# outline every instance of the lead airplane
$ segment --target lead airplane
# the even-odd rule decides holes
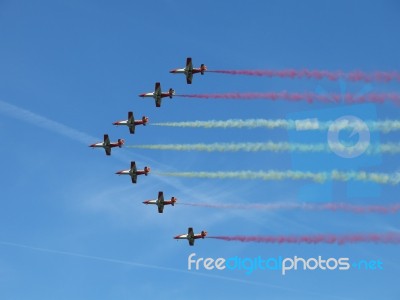
[[[203,64],[201,64],[200,68],[193,68],[192,59],[193,58],[188,57],[186,60],[186,67],[184,68],[180,68],[172,70],[169,72],[174,74],[181,73],[185,74],[186,78],[187,84],[192,84],[193,74],[200,73],[202,74],[200,75],[204,75],[204,73],[207,69],[207,67]]]
[[[153,92],[140,94],[139,96],[142,97],[150,97],[154,98],[156,106],[156,107],[160,107],[162,98],[167,97],[171,98],[172,100],[172,96],[176,93],[175,92],[171,87],[168,92],[164,92],[164,94],[161,90],[161,87],[159,82],[156,82],[155,85],[155,91]]]
[[[111,149],[118,146],[120,149],[125,142],[123,139],[118,139],[118,141],[111,144],[108,134],[104,134],[104,138],[103,142],[101,142],[89,145],[89,147],[96,148],[104,148],[106,153],[106,155],[111,155]]]
[[[200,238],[204,239],[207,235],[207,231],[202,230],[200,234],[194,234],[193,229],[194,228],[189,227],[188,229],[188,233],[186,234],[182,234],[174,237],[174,239],[187,239],[189,243],[190,246],[193,246],[196,239],[200,239]]]
[[[125,125],[128,126],[130,133],[133,134],[135,133],[135,128],[137,125],[141,125],[146,126],[149,120],[149,118],[145,116],[143,116],[141,120],[137,120],[135,121],[134,117],[133,112],[128,112],[128,119],[126,120],[118,121],[113,123],[113,125],[117,125],[117,126],[121,125]]]
[[[131,176],[132,183],[135,184],[136,184],[138,175],[143,175],[147,176],[150,171],[150,167],[145,166],[143,170],[137,170],[136,164],[135,161],[131,161],[131,165],[130,169],[126,170],[122,170],[115,173],[119,175],[127,175]]]
[[[177,198],[173,197],[171,197],[171,200],[167,200],[167,201],[164,200],[164,196],[162,191],[161,190],[158,194],[158,198],[155,200],[147,200],[142,203],[147,204],[145,205],[152,204],[157,205],[159,214],[160,213],[163,213],[164,205],[170,205],[174,206],[177,200]]]

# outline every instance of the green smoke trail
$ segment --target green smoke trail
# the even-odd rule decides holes
[[[260,180],[271,181],[294,180],[304,180],[313,181],[317,183],[323,183],[329,180],[348,182],[349,181],[372,182],[382,184],[398,185],[400,182],[400,172],[392,173],[379,173],[359,171],[357,172],[354,171],[346,172],[334,170],[330,172],[312,172],[294,171],[290,170],[286,171],[277,171],[273,170],[265,171],[254,171],[249,170],[245,171],[226,171],[204,172],[201,171],[197,172],[155,172],[157,175],[166,176],[190,178],[222,179]]]
[[[337,131],[338,130],[346,130],[350,131],[355,130],[365,130],[365,124],[370,131],[378,131],[384,133],[388,133],[400,130],[400,121],[396,120],[364,121],[366,122],[343,120],[334,122],[332,121],[320,121],[317,119],[302,119],[298,120],[280,119],[231,119],[229,120],[189,121],[177,122],[154,123],[150,125],[159,126],[174,127],[189,128],[187,127],[196,128],[246,128],[250,129],[255,128],[278,129],[295,130],[315,130],[324,131],[328,129]]]
[[[237,151],[254,152],[306,152],[316,153],[323,152],[330,153],[334,151],[340,151],[343,153],[349,154],[363,152],[368,155],[385,154],[396,154],[400,153],[400,143],[388,143],[384,144],[370,145],[367,143],[360,143],[353,146],[350,145],[336,144],[329,145],[321,143],[317,144],[304,144],[298,143],[278,142],[266,141],[268,142],[256,143],[215,143],[207,144],[203,143],[191,144],[164,144],[142,145],[131,145],[126,147],[130,148],[156,150],[189,151],[222,152],[239,152]]]

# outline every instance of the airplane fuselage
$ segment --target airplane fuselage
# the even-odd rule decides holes
[[[186,240],[194,239],[192,240],[203,238],[204,240],[205,236],[206,235],[199,234],[195,234],[191,237],[187,234],[181,234],[183,235],[178,235],[173,238],[176,239],[188,239]]]
[[[179,69],[171,70],[170,73],[176,73],[180,74],[178,73],[188,74],[188,70],[185,69],[187,68],[181,68]]]
[[[147,200],[142,203],[146,204],[149,204],[158,205],[158,200],[156,199],[154,200]]]
[[[193,74],[200,73],[202,72],[201,68],[194,68],[191,70],[184,68],[180,69],[176,69],[169,72],[172,73],[183,74],[188,75]],[[203,71],[205,71],[204,69]]]
[[[134,123],[129,122],[129,120],[121,120],[123,121],[118,121],[113,123],[113,125],[124,125],[129,126],[136,125],[134,126],[139,125],[146,125],[147,121],[139,120],[132,122]]]
[[[148,172],[149,171],[141,170],[137,170],[136,173],[136,175],[143,175],[147,176]]]
[[[157,200],[159,199],[155,199],[153,200],[147,200],[142,203],[147,204],[151,204],[158,205],[161,203]],[[165,205],[170,205],[175,204],[176,201],[166,200],[168,201],[163,201],[162,204]]]
[[[157,94],[153,92],[149,92],[151,93],[146,93],[138,95],[141,97],[150,97],[156,99],[157,99]]]
[[[117,172],[116,173],[116,174],[121,175],[131,175],[132,174],[131,170],[122,170]]]
[[[127,170],[123,170],[116,172],[116,174],[121,175],[130,175],[134,174],[134,172],[131,172],[133,171],[129,169]],[[145,175],[147,176],[149,172],[150,171],[140,170],[135,171],[136,175]]]
[[[184,234],[176,236],[175,235],[174,239],[180,239],[189,240],[190,239],[188,235],[189,234]]]
[[[95,148],[102,148],[106,149],[109,148],[118,147],[121,145],[117,143],[111,143],[108,145],[104,144],[106,143],[101,142],[99,143],[97,143],[90,145],[90,147]]]
[[[113,125],[128,125],[128,126],[132,123],[128,123],[128,120],[121,120],[123,121],[118,121],[113,123]]]

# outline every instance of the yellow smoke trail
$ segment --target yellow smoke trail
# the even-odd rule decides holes
[[[277,171],[273,170],[265,171],[253,171],[250,170],[246,171],[227,171],[205,172],[156,172],[157,175],[166,176],[192,178],[223,179],[262,180],[271,181],[294,180],[310,180],[319,183],[323,183],[329,180],[340,181],[349,181],[372,182],[382,184],[398,185],[400,182],[400,172],[392,173],[379,173],[359,171],[357,172],[354,171],[346,172],[334,170],[330,172],[315,172],[293,171],[290,170],[286,171]]]
[[[385,154],[396,154],[400,153],[400,143],[391,143],[372,145],[362,143],[352,146],[348,146],[340,144],[333,144],[329,146],[326,144],[306,144],[282,142],[274,142],[268,141],[261,143],[215,143],[207,144],[203,143],[191,144],[164,144],[142,145],[131,145],[126,147],[130,148],[156,150],[190,151],[221,152],[236,152],[240,151],[251,152],[258,152],[262,151],[273,152],[324,152],[329,153],[333,151],[340,151],[347,154],[358,153],[363,152],[368,155]]]
[[[199,128],[259,128],[276,129],[299,130],[317,130],[324,131],[330,128],[332,130],[365,130],[365,124],[370,131],[377,131],[387,133],[400,130],[400,121],[396,120],[364,121],[365,122],[347,120],[331,121],[320,121],[317,119],[301,119],[297,120],[283,119],[244,119],[246,120],[238,119],[232,119],[223,121],[221,120],[174,122],[156,123],[150,124],[156,126],[178,127],[187,128],[185,127]]]

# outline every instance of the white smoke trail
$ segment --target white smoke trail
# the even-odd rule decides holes
[[[200,128],[246,128],[250,129],[255,128],[278,129],[295,130],[316,130],[325,131],[331,127],[331,130],[347,130],[351,131],[356,130],[364,130],[367,124],[369,131],[378,131],[384,133],[388,133],[396,131],[400,131],[400,121],[396,120],[364,121],[365,122],[344,120],[334,122],[332,121],[320,121],[316,119],[299,119],[299,120],[283,119],[234,119],[228,120],[190,121],[176,122],[154,123],[150,124],[156,126],[176,127],[187,128],[185,127]]]
[[[156,150],[190,151],[221,152],[236,152],[240,151],[251,152],[258,152],[262,151],[273,152],[309,152],[313,153],[324,152],[329,153],[337,151],[350,155],[354,153],[359,153],[360,151],[368,155],[374,155],[383,153],[392,154],[396,154],[400,153],[400,143],[390,143],[374,145],[370,145],[369,143],[359,143],[353,146],[347,146],[339,143],[329,145],[320,143],[318,144],[303,144],[299,143],[277,142],[268,141],[261,143],[216,143],[206,144],[202,143],[192,144],[165,144],[143,145],[130,145],[125,147],[130,148]]]
[[[187,274],[225,280],[248,284],[266,286],[281,289],[280,286],[271,285],[262,283],[238,279],[235,278],[197,272],[190,272],[190,271],[173,268],[160,266],[156,265],[146,264],[129,261],[111,258],[90,255],[73,252],[63,251],[52,249],[44,248],[21,244],[13,243],[12,242],[0,241],[0,245],[27,249],[40,252],[53,254],[73,257],[92,260],[109,263],[115,264],[126,265],[126,266],[143,268],[152,269],[160,271],[164,271]]]
[[[289,202],[261,203],[232,204],[230,203],[200,203],[202,202],[190,203],[180,202],[179,205],[220,209],[229,209],[252,210],[263,210],[267,211],[284,210],[294,210],[319,211],[342,211],[356,213],[396,213],[400,211],[400,203],[396,203],[388,205],[366,205],[343,203],[337,202],[329,203]]]
[[[6,113],[8,115],[22,121],[30,123],[42,128],[49,130],[67,137],[82,143],[87,144],[96,140],[96,138],[55,121],[49,119],[29,111],[13,105],[6,102],[0,101],[0,112]]]
[[[377,173],[360,171],[358,172],[353,171],[345,172],[334,170],[330,172],[319,172],[287,171],[277,171],[273,170],[267,171],[238,171],[194,172],[157,172],[158,175],[167,176],[190,178],[226,179],[259,180],[271,181],[294,180],[310,180],[319,183],[323,183],[329,180],[340,181],[349,181],[372,182],[382,184],[398,185],[400,182],[400,172],[394,173]]]

